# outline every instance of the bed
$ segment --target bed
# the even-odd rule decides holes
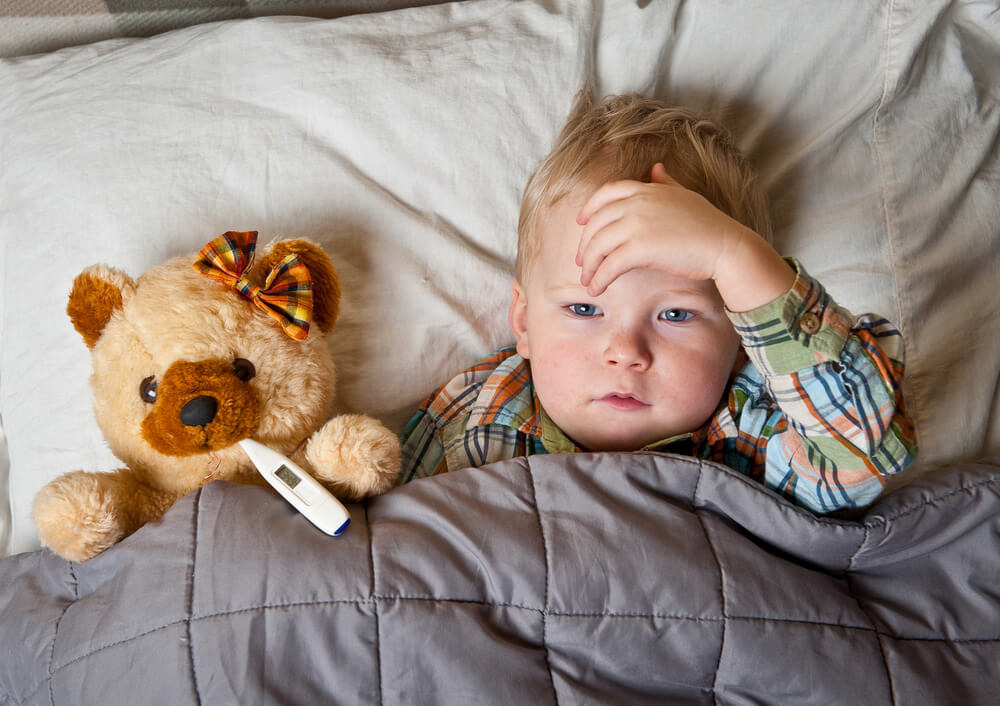
[[[1000,179],[1000,9],[989,1],[895,0],[729,2],[664,0],[285,3],[239,3],[12,3],[0,14],[0,491],[0,704],[268,703],[988,703],[1000,687]],[[339,371],[338,409],[370,413],[398,432],[434,386],[509,341],[505,320],[520,191],[587,81],[601,94],[637,91],[701,110],[724,121],[760,172],[773,209],[777,247],[802,261],[848,310],[881,312],[901,328],[907,344],[906,396],[919,436],[920,460],[871,508],[855,517],[817,518],[727,468],[679,456],[642,453],[538,457],[417,481],[351,508],[356,520],[342,538],[324,538],[268,490],[215,482],[182,499],[162,518],[91,561],[70,564],[41,549],[29,513],[38,488],[65,470],[116,468],[89,410],[89,357],[63,311],[73,276],[97,261],[137,274],[229,230],[259,230],[262,240],[305,236],[328,250],[344,284],[343,313],[329,341]]]

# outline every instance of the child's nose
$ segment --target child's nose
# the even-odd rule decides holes
[[[619,331],[612,334],[605,352],[605,360],[608,365],[643,371],[649,368],[651,361],[651,355],[648,347],[642,337],[634,332],[628,331]]]

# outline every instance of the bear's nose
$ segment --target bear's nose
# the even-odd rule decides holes
[[[217,400],[209,396],[199,396],[192,399],[184,405],[179,414],[180,421],[187,426],[204,426],[210,423],[215,417],[218,406]]]

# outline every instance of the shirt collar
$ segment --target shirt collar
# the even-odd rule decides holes
[[[470,409],[468,424],[472,426],[484,426],[497,424],[509,427],[531,436],[542,437],[541,425],[542,421],[541,406],[534,392],[528,361],[509,348],[510,353],[487,377]]]
[[[470,410],[468,425],[474,427],[499,424],[540,439],[548,453],[570,453],[582,450],[555,424],[541,406],[532,383],[529,362],[511,349],[511,354],[499,364],[487,378]],[[692,434],[686,433],[664,439],[646,446],[641,450],[654,450],[691,438]]]

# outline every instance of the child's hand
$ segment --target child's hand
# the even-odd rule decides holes
[[[738,240],[743,226],[716,209],[702,196],[681,186],[668,175],[660,162],[651,169],[651,182],[621,181],[608,183],[596,190],[580,211],[576,221],[584,226],[575,263],[582,267],[581,282],[595,296],[599,295],[618,277],[632,269],[647,268],[659,269],[680,277],[703,280],[713,278],[718,259],[732,240]]]
[[[728,308],[734,311],[745,311],[767,303],[787,291],[795,277],[793,271],[763,238],[716,208],[701,195],[685,188],[670,177],[660,162],[651,169],[650,182],[622,181],[608,183],[595,191],[581,209],[576,222],[584,226],[575,262],[581,267],[581,283],[594,296],[598,296],[620,276],[633,269],[654,268],[682,278],[701,280],[713,279]]]

